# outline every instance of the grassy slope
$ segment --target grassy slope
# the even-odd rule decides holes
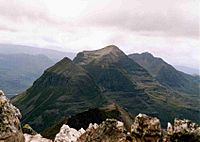
[[[69,59],[64,59],[52,67],[46,70],[42,76],[37,80],[34,83],[32,87],[22,94],[12,99],[12,101],[22,112],[23,116],[22,123],[29,123],[34,130],[40,131],[49,126],[53,124],[62,117],[65,116],[73,115],[88,109],[89,108],[96,107],[100,106],[106,102],[105,98],[101,95],[98,87],[86,71],[82,68],[78,66],[73,64]]]

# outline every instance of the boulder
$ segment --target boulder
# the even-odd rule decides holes
[[[199,125],[195,123],[190,120],[185,119],[183,120],[179,119],[175,119],[174,122],[173,129],[173,133],[170,135],[169,136],[171,141],[174,142],[172,141],[181,142],[200,142],[200,127]],[[170,134],[169,131],[168,134]]]
[[[6,97],[3,92],[3,91],[0,90],[0,141],[7,142],[24,142],[25,140],[22,132],[20,120],[21,118],[21,114],[19,110],[14,106],[10,103],[10,102]]]
[[[22,128],[23,133],[24,133],[32,135],[36,135],[37,133],[37,132],[33,130],[29,124],[25,124]]]
[[[131,127],[131,133],[133,137],[134,135],[135,140],[141,142],[147,142],[145,141],[152,142],[156,142],[162,139],[162,132],[161,128],[160,121],[158,118],[154,117],[147,116],[146,114],[140,114],[135,117],[135,120]]]
[[[77,129],[71,128],[67,125],[64,124],[61,128],[59,133],[56,135],[55,140],[54,142],[76,142],[77,140],[85,131],[84,129],[80,129],[79,131],[75,130]]]

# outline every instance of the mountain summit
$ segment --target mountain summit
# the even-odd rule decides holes
[[[114,62],[119,57],[127,56],[116,46],[114,45],[110,45],[108,46],[107,46],[101,49],[92,51],[85,51],[78,53],[79,54],[75,57],[74,62],[80,64],[80,65],[84,65],[89,64],[93,62],[105,63],[105,60],[102,60],[102,58],[104,59],[106,58],[108,62]]]

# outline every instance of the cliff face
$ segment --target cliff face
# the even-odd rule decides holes
[[[0,91],[0,141],[7,142],[23,142],[25,141],[21,128],[20,120],[21,118],[21,114],[19,110],[9,102],[9,101],[1,90]]]

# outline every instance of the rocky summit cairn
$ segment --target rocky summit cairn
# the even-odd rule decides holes
[[[140,114],[135,117],[135,120],[132,126],[131,127],[131,132],[134,137],[136,141],[143,142],[149,141],[152,142],[156,142],[160,140],[161,140],[162,134],[161,126],[160,124],[160,120],[158,118],[154,117],[147,116],[146,114]]]
[[[24,142],[25,140],[21,129],[21,125],[19,120],[21,119],[21,114],[19,110],[14,106],[10,103],[10,102],[6,97],[3,92],[3,91],[0,90],[0,142]]]

